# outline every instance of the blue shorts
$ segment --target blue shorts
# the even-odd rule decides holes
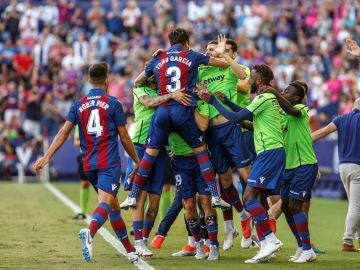
[[[241,137],[243,141],[242,143],[244,151],[251,161],[252,161],[256,158],[256,154],[254,142],[254,135],[252,131],[244,130],[242,133],[242,137]]]
[[[116,196],[118,192],[120,185],[121,170],[121,166],[116,166],[118,167],[114,167],[105,169],[93,170],[85,172],[86,178],[88,179],[95,189],[97,193],[99,189],[114,196]]]
[[[280,194],[282,199],[287,199],[292,198],[300,200],[306,200],[311,199],[311,191],[317,176],[318,168],[318,164],[313,164],[309,165],[303,165],[296,168],[292,169],[285,170],[285,172],[281,181]]]
[[[171,132],[175,132],[179,134],[187,143],[191,148],[196,148],[204,144],[202,132],[199,129],[195,121],[194,111],[195,107],[187,107],[180,105],[173,105],[171,106],[160,106],[156,109],[151,126],[149,132],[148,141],[148,145],[152,148],[158,149],[164,145],[166,145],[168,141],[168,137]]]
[[[252,162],[244,150],[241,127],[229,121],[219,125],[213,126],[209,126],[206,135],[206,140],[212,162],[214,169],[217,173],[225,173],[229,167],[242,168],[247,166]]]
[[[285,164],[286,158],[285,153],[285,149],[283,147],[275,149],[262,152],[256,157],[249,176],[247,186],[254,187],[266,190],[273,194],[279,194],[280,183],[285,169]]]
[[[153,166],[150,174],[148,179],[145,183],[141,188],[143,190],[149,193],[161,195],[162,193],[163,186],[168,175],[166,172],[167,168],[167,163],[168,155],[164,147],[162,147],[158,156]],[[135,144],[135,149],[138,156],[141,161],[146,150],[144,145],[139,144]],[[129,174],[130,174],[133,168],[133,164],[134,164],[133,160],[129,157],[124,181],[128,181]],[[124,189],[128,182],[124,184]]]
[[[209,189],[202,176],[202,174],[196,158],[195,156],[174,156],[172,159],[172,166],[174,174],[177,190],[183,199],[190,198],[194,197],[197,192],[201,195],[210,195]]]

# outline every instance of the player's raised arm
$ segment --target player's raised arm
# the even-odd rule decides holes
[[[45,165],[49,163],[53,156],[57,151],[64,143],[69,136],[70,133],[74,125],[74,123],[70,121],[66,121],[62,128],[59,131],[55,137],[49,148],[44,155],[44,156],[41,157],[34,163],[33,168],[37,171],[38,171],[44,167]]]
[[[278,101],[280,106],[286,113],[295,117],[300,117],[301,115],[301,110],[298,109],[293,106],[292,105],[289,101],[284,98],[278,91],[273,88],[268,86],[264,86],[265,89],[261,90],[264,93],[270,93],[274,94]]]
[[[337,129],[336,125],[332,122],[326,126],[312,133],[311,136],[313,141],[316,141],[325,137],[331,133],[337,130]]]
[[[216,49],[215,50],[216,54],[220,57],[223,57],[227,63],[227,64],[231,66],[233,72],[238,78],[242,80],[246,78],[246,73],[242,66],[238,64],[235,60],[235,55],[233,59],[226,50],[226,48],[227,40],[225,36],[220,34],[218,37],[218,44]],[[236,54],[236,52],[232,52],[235,54]]]

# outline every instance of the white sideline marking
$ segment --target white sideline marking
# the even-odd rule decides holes
[[[53,185],[49,183],[45,183],[45,187],[56,197],[64,204],[74,212],[75,214],[81,212],[80,207],[75,204]],[[100,228],[98,232],[104,239],[106,241],[112,246],[120,253],[124,256],[127,257],[127,255],[126,251],[120,241],[113,236],[108,230],[102,227],[103,228]],[[140,259],[139,261],[134,263],[134,264],[138,269],[143,270],[156,270],[146,262],[144,260]],[[91,220],[89,217],[84,221],[88,224],[89,224]]]

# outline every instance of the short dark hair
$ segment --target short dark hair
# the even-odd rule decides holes
[[[305,91],[306,95],[308,91],[308,86],[306,82],[302,80],[296,80],[291,83],[292,84],[296,84],[303,87]]]
[[[299,96],[301,102],[302,99],[303,100],[304,97],[306,93],[307,93],[305,88],[303,84],[298,82],[299,81],[293,81],[295,82],[291,82],[289,85],[296,89],[296,95]]]
[[[231,45],[231,49],[233,52],[237,52],[238,47],[235,41],[231,39],[227,39],[226,44],[227,44]]]
[[[263,80],[264,84],[269,85],[271,81],[272,80],[274,79],[274,75],[272,70],[271,67],[265,64],[260,64],[262,65],[257,65],[253,66],[253,69],[260,75],[262,80]]]
[[[207,45],[211,45],[212,44],[217,45],[218,43],[218,41],[216,40],[212,40],[208,42]]]
[[[107,63],[105,62],[101,62],[94,64],[89,67],[89,80],[91,84],[98,85],[104,84],[107,77],[108,77],[109,67]]]
[[[190,36],[189,32],[184,29],[180,28],[176,28],[176,29],[170,32],[168,36],[169,40],[171,45],[179,44],[183,45],[187,42],[189,42]]]

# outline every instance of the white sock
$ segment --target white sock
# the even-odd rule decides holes
[[[240,217],[242,221],[247,219],[250,215],[244,208],[240,213],[239,211]]]
[[[195,240],[193,236],[188,236],[188,244],[193,247],[195,246]]]
[[[226,232],[235,230],[234,229],[233,220],[227,220],[225,221],[224,222],[224,231]]]

